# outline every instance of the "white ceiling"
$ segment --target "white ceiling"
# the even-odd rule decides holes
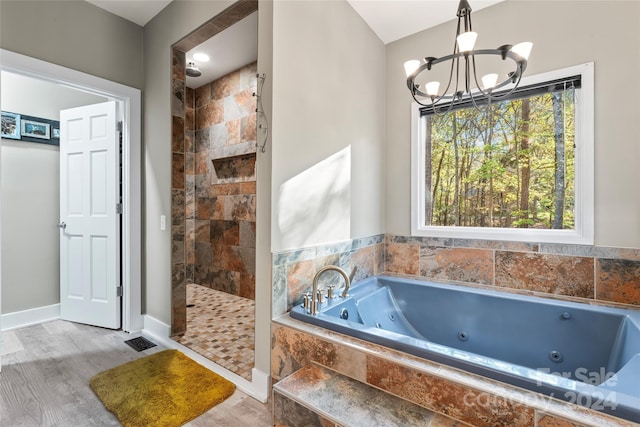
[[[137,24],[142,27],[169,4],[173,0],[87,0],[88,2]]]
[[[387,44],[391,42],[456,18],[459,0],[347,0],[354,9],[363,19],[383,42]],[[470,0],[469,2],[473,11],[479,10],[504,0]]]

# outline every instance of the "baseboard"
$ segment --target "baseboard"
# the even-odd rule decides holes
[[[0,316],[0,326],[2,331],[10,330],[37,324],[59,319],[60,317],[60,303],[42,307],[4,314]]]
[[[179,350],[202,365],[226,379],[234,383],[239,390],[264,403],[268,400],[270,393],[270,379],[269,375],[255,368],[252,369],[252,381],[250,382],[244,378],[218,365],[206,358],[170,338],[170,326],[149,315],[144,315],[144,328],[142,331],[142,335],[168,348]]]

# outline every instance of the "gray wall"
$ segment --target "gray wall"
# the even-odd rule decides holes
[[[384,233],[384,172],[385,46],[346,1],[275,1],[274,5],[273,98],[272,251],[278,251]]]
[[[640,124],[640,79],[640,1],[507,1],[473,13],[474,30],[479,33],[477,47],[494,47],[507,43],[531,40],[534,44],[526,74],[531,75],[593,61],[595,66],[595,243],[600,246],[640,247],[640,193],[635,189],[640,181]],[[406,78],[402,66],[407,59],[446,55],[455,34],[455,23],[449,22],[387,45],[386,120],[386,232],[403,235],[410,235],[410,104],[412,99],[406,87]]]
[[[0,47],[15,52],[140,89],[143,87],[142,63],[142,51],[143,31],[141,27],[84,1],[25,1],[1,0],[0,5]]]
[[[59,303],[59,230],[57,226],[59,219],[59,148],[55,146],[7,139],[2,139],[0,160],[1,236],[2,293],[0,313],[5,314]],[[1,110],[59,121],[59,110],[106,101],[106,99],[28,77],[1,72]]]
[[[144,27],[144,68],[143,123],[145,170],[145,192],[144,199],[146,223],[144,237],[146,282],[143,312],[169,325],[171,324],[171,226],[165,231],[160,230],[160,216],[165,215],[170,222],[171,216],[171,113],[170,106],[171,62],[171,46],[212,18],[233,3],[229,1],[179,1],[170,4]]]

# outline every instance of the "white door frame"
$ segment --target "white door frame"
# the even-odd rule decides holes
[[[115,100],[119,105],[119,113],[123,123],[123,180],[122,265],[123,290],[122,309],[122,330],[129,332],[135,332],[143,329],[143,317],[141,312],[142,296],[141,288],[142,274],[142,262],[141,185],[141,94],[140,90],[98,77],[6,50],[0,48],[0,69],[6,71],[50,82]]]

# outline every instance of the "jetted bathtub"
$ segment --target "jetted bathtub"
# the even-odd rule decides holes
[[[289,314],[293,318],[358,338],[584,406],[640,423],[640,311],[582,304],[396,277],[376,276],[357,283],[350,289],[348,298],[337,297],[320,304],[318,315],[311,315],[301,306],[294,307]]]

